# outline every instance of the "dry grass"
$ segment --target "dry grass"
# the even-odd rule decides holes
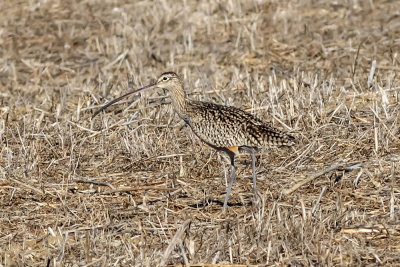
[[[396,1],[227,1],[94,1],[3,1],[0,16],[0,204],[2,210],[0,228],[0,266],[44,266],[123,265],[154,266],[163,262],[169,264],[202,263],[292,265],[335,265],[398,264],[400,252],[400,150],[399,129],[400,15]],[[224,156],[203,145],[171,111],[170,100],[162,91],[154,91],[132,98],[131,105],[118,105],[91,121],[93,110],[128,89],[126,73],[132,78],[134,87],[146,84],[162,72],[172,70],[183,75],[189,97],[240,107],[296,135],[299,144],[293,149],[266,149],[259,151],[257,164],[259,196],[255,202],[251,190],[251,169],[247,155],[241,156],[236,184],[231,195],[228,214],[220,214],[229,166]],[[314,178],[290,194],[282,194],[299,182],[310,177]],[[328,168],[337,164],[347,167],[359,162],[360,166],[350,171],[340,168],[324,172]],[[368,84],[368,79],[374,59],[377,66]],[[87,184],[85,179],[101,184]]]

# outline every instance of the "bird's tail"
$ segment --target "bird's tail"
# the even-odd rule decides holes
[[[285,132],[268,125],[263,125],[264,138],[264,142],[269,145],[284,146],[291,146],[295,145],[295,137]]]

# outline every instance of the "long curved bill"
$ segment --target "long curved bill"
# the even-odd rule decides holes
[[[151,84],[149,85],[136,90],[130,92],[115,99],[111,101],[99,109],[92,115],[92,119],[96,116],[102,111],[106,109],[106,108],[123,99],[138,92],[143,90],[155,88],[157,87],[156,84]]]

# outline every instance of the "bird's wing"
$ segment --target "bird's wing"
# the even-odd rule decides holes
[[[277,129],[270,124],[263,121],[251,114],[240,109],[234,107],[219,105],[207,102],[193,101],[190,105],[190,112],[191,116],[188,118],[189,124],[197,136],[204,141],[214,146],[221,147],[243,146],[258,147],[266,145],[290,145],[294,144],[294,138],[286,133]]]

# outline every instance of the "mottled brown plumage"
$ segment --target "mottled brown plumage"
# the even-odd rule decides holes
[[[253,179],[253,191],[256,192],[255,160],[254,149],[272,145],[283,145],[290,146],[294,144],[294,137],[271,126],[249,113],[237,108],[199,101],[191,100],[186,97],[182,82],[177,74],[173,72],[166,72],[159,77],[156,83],[128,93],[112,101],[94,113],[93,117],[109,106],[130,95],[143,90],[153,88],[163,88],[168,90],[171,94],[172,104],[175,111],[186,123],[200,139],[212,147],[218,150],[224,151],[230,156],[231,162],[231,175],[223,207],[226,208],[228,199],[235,177],[234,156],[238,153],[239,149],[244,150],[250,153],[252,161]]]
[[[189,125],[197,136],[203,141],[212,146],[217,148],[240,147],[244,146],[253,147],[262,147],[270,145],[292,145],[294,139],[289,135],[267,124],[250,114],[238,108],[214,104],[205,102],[188,100],[186,106],[186,111],[189,115],[187,120]]]

